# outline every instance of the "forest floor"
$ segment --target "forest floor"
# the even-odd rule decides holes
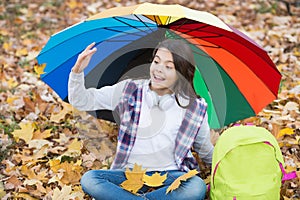
[[[40,80],[36,57],[51,35],[92,15],[112,7],[133,5],[144,1],[106,0],[101,1],[91,0],[82,1],[68,0],[47,1],[37,0],[14,0],[0,2],[0,79],[0,199],[89,199],[82,191],[79,181],[82,174],[91,169],[108,168],[115,152],[117,131],[118,127],[112,123],[96,119],[84,112],[80,112],[61,100],[47,85]],[[152,0],[147,2],[170,4],[177,3],[195,9],[211,12],[227,23],[245,33],[266,50],[282,75],[282,80],[278,98],[267,106],[257,116],[238,122],[243,123],[251,122],[256,125],[265,127],[275,136],[280,146],[286,164],[285,168],[287,172],[296,171],[300,178],[300,113],[299,109],[300,99],[300,1],[262,0],[212,0],[208,1],[200,0]],[[288,200],[300,199],[300,189],[299,177],[283,184],[281,190],[281,199]],[[209,180],[210,170],[205,167],[202,175],[204,179]],[[223,130],[215,130],[214,140]]]

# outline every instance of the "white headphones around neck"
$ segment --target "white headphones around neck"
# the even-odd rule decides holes
[[[171,95],[170,94],[166,94],[160,97],[159,97],[157,93],[151,90],[149,90],[146,94],[146,100],[147,104],[151,109],[154,106],[158,106],[161,110],[165,111],[169,109],[175,102]]]

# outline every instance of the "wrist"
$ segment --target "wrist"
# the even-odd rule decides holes
[[[74,73],[81,73],[83,71],[81,70],[77,67],[73,67],[71,71]]]

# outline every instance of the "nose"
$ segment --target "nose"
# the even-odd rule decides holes
[[[161,64],[157,64],[155,69],[159,72],[163,72],[163,65]]]

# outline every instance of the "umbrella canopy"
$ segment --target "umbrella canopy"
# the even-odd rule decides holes
[[[81,22],[52,35],[50,39],[37,57],[39,64],[46,63],[45,73],[41,77],[62,99],[67,101],[67,92],[68,74],[75,63],[79,53],[90,43],[95,42],[98,50],[92,58],[85,72],[86,87],[95,87],[99,88],[105,85],[110,85],[130,76],[148,76],[149,61],[152,56],[152,51],[159,42],[167,38],[181,39],[186,41],[193,50],[196,62],[196,72],[194,80],[194,85],[197,93],[207,100],[208,105],[209,123],[212,128],[219,128],[241,119],[253,116],[277,97],[281,75],[272,61],[264,50],[247,36],[222,21],[217,17],[209,13],[191,9],[178,5],[164,5],[145,3],[133,6],[112,8],[91,17]]]

